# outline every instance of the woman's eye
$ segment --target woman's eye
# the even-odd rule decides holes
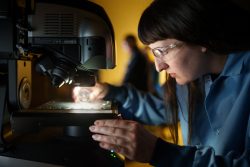
[[[163,55],[167,55],[169,51],[167,50],[166,49],[163,53]]]

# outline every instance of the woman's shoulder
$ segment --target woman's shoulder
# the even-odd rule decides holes
[[[250,61],[250,50],[247,51],[235,52],[234,52],[230,54],[231,57],[235,57],[237,59],[241,59]]]
[[[222,75],[229,76],[242,74],[242,72],[250,72],[250,51],[242,51],[240,52],[234,52],[229,54],[223,72],[222,70]]]
[[[246,51],[235,53],[234,52],[235,56],[238,56],[235,58],[239,57],[238,60],[239,58],[242,62],[242,70],[246,72],[246,71],[249,72],[250,72],[250,50],[248,51]]]

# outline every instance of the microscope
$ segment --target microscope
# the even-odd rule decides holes
[[[82,86],[93,86],[95,83],[95,75],[97,70],[102,69],[111,69],[115,67],[115,44],[113,27],[108,17],[103,8],[92,2],[84,0],[1,0],[0,5],[0,135],[0,166],[23,166],[27,167],[32,166],[85,166],[120,167],[124,166],[123,161],[118,154],[99,148],[98,144],[91,140],[91,135],[87,128],[97,119],[116,119],[119,115],[116,107],[111,101],[84,102],[76,103],[65,101],[51,100],[56,91],[62,89],[65,85]]]

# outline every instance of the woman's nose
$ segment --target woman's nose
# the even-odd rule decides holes
[[[160,59],[159,58],[155,58],[155,65],[157,72],[160,72],[167,69],[169,66],[169,65],[164,62]]]

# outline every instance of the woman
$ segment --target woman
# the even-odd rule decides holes
[[[90,130],[93,134],[93,139],[100,142],[100,146],[105,149],[111,149],[126,156],[130,159],[142,162],[149,162],[155,166],[250,166],[250,125],[248,101],[250,93],[250,75],[249,28],[249,15],[226,1],[200,0],[155,0],[142,14],[139,25],[139,39],[150,47],[155,56],[155,64],[158,71],[166,71],[168,78],[165,84],[164,101],[149,94],[145,94],[128,87],[115,87],[104,84],[97,84],[96,88],[91,95],[91,99],[106,98],[114,98],[121,103],[121,109],[124,119],[131,119],[136,120],[97,120]],[[138,122],[148,124],[172,124],[172,134],[175,144],[168,143],[150,134]],[[177,124],[180,120],[185,146],[176,145],[178,141]]]

